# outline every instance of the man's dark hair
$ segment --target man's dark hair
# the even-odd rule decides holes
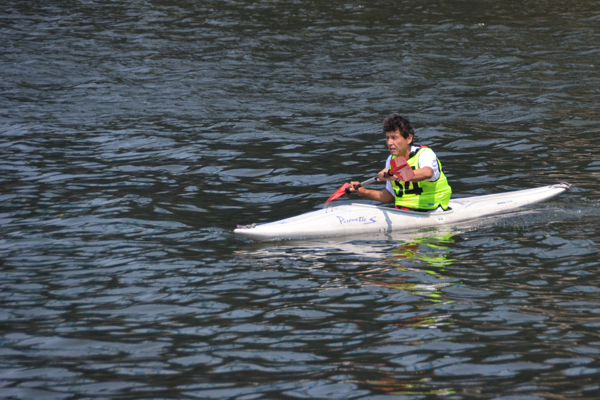
[[[407,140],[409,135],[413,135],[413,143],[415,134],[413,128],[411,124],[407,119],[396,113],[388,116],[383,122],[383,133],[392,132],[399,130],[402,136]]]

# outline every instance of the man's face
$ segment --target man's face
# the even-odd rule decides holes
[[[403,137],[398,128],[396,131],[386,132],[386,143],[390,152],[394,156],[401,156],[407,158],[410,153],[410,148],[412,141],[412,135],[409,135],[407,140]]]

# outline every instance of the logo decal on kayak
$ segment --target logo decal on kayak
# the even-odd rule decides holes
[[[338,219],[341,225],[342,224],[354,223],[371,224],[377,222],[376,220],[376,216],[369,218],[363,217],[363,216],[355,218],[349,218],[349,219],[339,216],[337,216]]]

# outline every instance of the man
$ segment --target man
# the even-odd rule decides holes
[[[447,210],[452,190],[442,169],[441,163],[433,151],[425,146],[418,146],[413,144],[415,134],[411,124],[408,120],[398,114],[392,114],[383,121],[383,131],[386,137],[386,141],[390,154],[386,162],[386,168],[379,172],[378,181],[386,181],[386,188],[380,191],[367,189],[359,186],[359,182],[351,182],[349,190],[367,198],[385,203],[395,203],[396,208],[415,211],[429,212],[434,211],[438,212]],[[413,170],[415,175],[410,181],[403,182],[397,177],[384,175],[389,170],[391,160],[399,156],[404,157]]]

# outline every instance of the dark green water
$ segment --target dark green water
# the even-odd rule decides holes
[[[417,1],[326,2],[304,1],[3,1],[0,10],[0,399],[331,399],[597,399],[600,395],[600,246],[598,200],[600,161],[598,150],[600,87],[600,6],[599,2]],[[569,193],[516,214],[439,231],[401,232],[392,238],[260,244],[234,236],[235,225],[276,220],[318,208],[344,181],[365,179],[381,169],[387,154],[380,128],[383,118],[394,111],[409,117],[417,130],[417,141],[437,151],[456,196],[486,194],[566,182],[574,184]]]

